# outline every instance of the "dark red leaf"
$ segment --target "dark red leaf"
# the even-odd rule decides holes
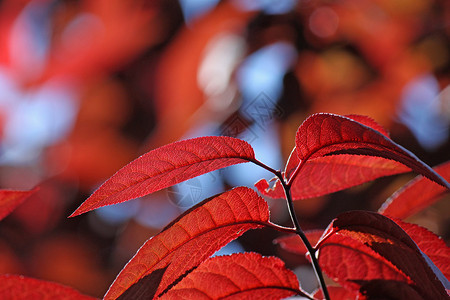
[[[299,289],[299,285],[296,275],[286,268],[284,264],[280,259],[273,257],[264,257],[256,253],[241,253],[228,256],[222,256],[210,258],[201,264],[165,294],[160,299],[263,299],[280,299],[295,295],[304,295]]]
[[[151,273],[143,277],[129,288],[116,299],[118,300],[128,300],[149,299],[153,299],[164,274],[168,266],[152,271]]]
[[[72,217],[103,206],[119,203],[146,195],[208,172],[228,166],[249,161],[255,158],[252,147],[246,142],[235,138],[214,136],[216,137],[203,137],[177,142],[160,147],[145,154],[128,164],[111,177],[90,196],[71,216]]]
[[[319,247],[319,263],[323,271],[331,278],[339,283],[343,286],[349,289],[358,290],[359,286],[354,280],[372,280],[382,278],[409,282],[408,276],[398,269],[397,267],[367,246],[356,239],[344,235],[334,234],[329,237]]]
[[[424,177],[419,175],[395,193],[388,199],[386,201],[379,210],[379,213],[393,217],[403,219],[415,214],[439,200],[442,195],[449,192],[449,190],[435,183]],[[450,161],[434,168],[435,171],[448,181],[450,178]]]
[[[426,298],[422,297],[414,288],[413,286],[404,282],[391,280],[374,280],[366,282],[360,282],[361,285],[360,292],[364,297],[364,299],[368,300],[391,299],[423,300],[426,300]]]
[[[0,220],[1,220],[11,213],[14,209],[26,200],[26,198],[27,198],[38,190],[38,188],[35,188],[35,189],[28,191],[5,190],[0,190]]]
[[[131,286],[147,275],[158,269],[167,268],[156,291],[157,296],[175,282],[189,270],[197,266],[222,247],[242,234],[249,229],[258,228],[269,224],[269,213],[267,203],[252,190],[245,187],[239,187],[209,199],[192,208],[171,223],[161,232],[146,242],[124,268],[113,283],[105,296],[105,299],[115,299]]]
[[[357,292],[348,290],[342,287],[328,286],[327,289],[329,293],[331,299],[336,300],[352,300],[357,299],[359,293]],[[313,293],[314,300],[315,299],[320,299],[320,300],[324,299],[323,293],[321,289],[318,289],[317,291]]]
[[[321,157],[309,160],[303,165],[300,176],[296,176],[291,185],[291,193],[293,200],[298,200],[320,196],[358,185],[376,179],[380,177],[393,175],[410,171],[410,169],[402,164],[395,161],[379,157],[354,155],[344,155],[337,155]],[[262,194],[274,198],[280,198],[284,197],[284,191],[278,179],[272,188],[270,188],[268,182],[263,179],[256,183],[255,185]],[[288,166],[297,160],[291,158],[288,163]]]
[[[344,116],[360,123],[377,131],[389,138],[390,136],[388,131],[382,126],[373,119],[367,116],[361,115],[349,114],[351,115],[346,115]]]
[[[422,252],[429,257],[434,264],[443,274],[447,279],[450,279],[450,248],[446,245],[445,241],[440,238],[432,232],[425,228],[415,224],[407,223],[397,219],[393,219],[411,238],[417,245]]]
[[[390,159],[399,162],[445,187],[450,188],[450,184],[427,165],[418,159],[414,154],[395,143],[382,133],[352,119],[338,115],[321,113],[315,114],[306,119],[299,128],[296,135],[296,143],[297,155],[301,162],[295,173],[291,176],[296,176],[307,160],[334,154],[351,154],[375,156]]]
[[[433,271],[412,239],[395,222],[384,216],[376,213],[360,211],[343,213],[332,222],[318,245],[319,262],[324,271],[343,286],[355,290],[359,289],[362,282],[378,279],[400,281],[412,285],[419,294],[427,299],[438,299],[446,297],[446,291],[442,283]]]
[[[55,299],[76,300],[92,300],[97,298],[84,295],[72,288],[61,285],[56,283],[34,279],[16,275],[0,275],[0,299],[15,299],[19,300],[23,299],[44,300],[46,299],[51,300]]]
[[[308,253],[307,249],[297,234],[293,234],[274,239],[274,243],[278,245],[285,250],[293,253],[299,255],[303,256]],[[322,230],[311,230],[304,232],[309,241],[311,245],[315,245],[320,239],[324,231]]]

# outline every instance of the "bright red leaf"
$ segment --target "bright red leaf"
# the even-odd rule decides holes
[[[105,299],[115,299],[146,275],[155,275],[160,281],[156,290],[148,291],[149,294],[159,295],[188,271],[197,266],[222,247],[242,234],[249,229],[258,228],[269,224],[269,213],[267,203],[252,190],[245,187],[239,187],[209,199],[190,209],[170,224],[161,232],[146,242],[124,268],[113,283],[105,296]],[[159,272],[164,274],[156,274],[152,272]]]
[[[0,220],[1,220],[11,213],[14,209],[26,200],[26,198],[27,198],[38,190],[38,188],[28,191],[6,190],[0,190]]]
[[[380,177],[393,175],[410,171],[409,168],[395,161],[377,157],[346,155],[339,155],[335,156],[327,156],[314,159],[307,162],[302,170],[301,175],[296,177],[292,184],[291,192],[294,200],[315,197],[352,187],[376,179]]]
[[[380,177],[393,175],[410,171],[411,169],[396,161],[380,157],[371,156],[342,154],[315,158],[307,160],[302,167],[301,176],[296,176],[292,182],[291,193],[293,200],[298,200],[320,196],[358,185],[376,179]],[[262,194],[274,198],[280,198],[284,197],[284,191],[278,179],[276,179],[272,189],[264,178],[255,185]],[[369,117],[357,115],[348,115],[346,117],[358,122],[376,131],[385,137],[389,138],[388,132],[380,125]],[[289,179],[301,161],[297,152],[297,147],[294,147],[288,160],[285,169],[285,178]]]
[[[61,285],[56,283],[34,279],[16,275],[0,275],[0,299],[18,299],[16,300],[24,299],[43,300],[47,299],[51,300],[55,299],[76,300],[92,300],[97,298],[84,295],[72,288]]]
[[[334,154],[349,154],[366,155],[386,158],[397,161],[449,189],[450,185],[438,174],[409,151],[392,141],[387,136],[372,128],[347,117],[331,114],[319,113],[311,116],[302,123],[297,132],[296,137],[296,146],[298,158],[302,162],[292,176],[296,176],[307,160]]]
[[[337,155],[321,157],[309,160],[304,164],[300,175],[295,177],[292,183],[291,192],[293,200],[298,200],[315,197],[331,193],[358,185],[376,179],[380,177],[393,175],[410,171],[410,169],[402,164],[395,161],[379,157],[351,155],[342,154],[344,155]],[[255,185],[262,194],[274,198],[280,198],[284,197],[284,191],[278,179],[272,188],[269,187],[269,183],[264,179],[258,181]],[[292,154],[287,166],[297,160],[298,163],[298,158],[291,158],[296,156]]]
[[[347,288],[358,290],[364,282],[377,279],[382,280],[390,280],[403,282],[414,287],[415,291],[426,299],[444,299],[447,294],[442,282],[438,280],[435,274],[412,239],[394,222],[378,213],[359,211],[343,213],[331,223],[323,239],[317,244],[319,262],[323,270],[332,278]]]
[[[279,259],[275,257],[264,257],[256,253],[241,253],[228,256],[222,256],[210,258],[201,264],[165,294],[160,298],[165,300],[174,299],[280,299],[298,294],[299,295],[304,295],[299,289],[299,284],[296,275],[285,267],[283,262]]]
[[[395,193],[388,199],[386,201],[379,210],[379,213],[393,217],[403,219],[415,214],[439,200],[442,195],[449,192],[449,190],[432,182],[426,178],[419,175]],[[447,162],[434,168],[435,171],[448,181],[450,178],[450,162]]]
[[[139,157],[121,169],[98,188],[71,216],[72,217],[103,206],[119,203],[146,195],[208,172],[228,166],[249,161],[254,159],[254,153],[252,148],[247,142],[229,137],[215,136],[213,137],[203,137],[181,141],[166,145],[151,151]]]

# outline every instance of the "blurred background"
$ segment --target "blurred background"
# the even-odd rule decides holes
[[[295,132],[305,117],[316,112],[368,115],[388,129],[393,140],[410,150],[432,167],[449,159],[450,87],[450,2],[446,0],[282,0],[33,0],[2,0],[0,4],[0,189],[30,189],[38,185],[41,189],[0,224],[0,273],[17,273],[70,285],[90,295],[101,297],[118,272],[144,242],[186,209],[205,198],[237,185],[251,186],[259,179],[273,177],[266,170],[245,164],[206,174],[150,196],[94,211],[75,218],[66,219],[99,185],[121,167],[147,151],[176,140],[206,135],[227,135],[241,138],[252,144],[258,159],[276,169],[282,168],[294,145]],[[324,228],[339,212],[352,209],[376,210],[389,195],[415,176],[408,174],[379,180],[349,190],[322,197],[297,202],[296,207],[304,229]],[[253,251],[282,257],[290,268],[296,268],[303,260],[283,252],[271,243],[279,234],[268,229],[249,232],[220,252]],[[411,219],[448,239],[450,234],[448,197]],[[284,200],[269,200],[272,221],[290,227]],[[308,281],[309,267],[301,267],[299,273],[307,289],[312,289],[316,283]]]

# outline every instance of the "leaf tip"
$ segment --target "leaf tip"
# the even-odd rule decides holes
[[[92,209],[86,208],[84,207],[87,200],[81,204],[75,211],[66,218],[72,218],[85,213],[91,210]]]

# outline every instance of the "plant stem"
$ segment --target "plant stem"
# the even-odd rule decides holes
[[[324,279],[322,272],[317,259],[315,255],[316,251],[312,246],[301,228],[296,215],[291,194],[291,182],[290,180],[287,184],[281,172],[273,169],[265,164],[255,159],[250,160],[250,161],[274,174],[280,181],[283,187],[285,194],[291,219],[294,225],[295,233],[299,236],[306,247],[309,253],[316,276],[318,280],[324,296],[326,300],[330,300],[330,298]],[[296,175],[303,166],[301,162],[294,173]],[[295,176],[291,176],[291,181],[293,180]]]
[[[291,186],[286,183],[280,172],[277,172],[276,176],[280,179],[284,190],[288,206],[289,212],[297,234],[301,239],[306,247],[310,255],[314,271],[321,287],[324,296],[326,300],[330,300],[330,298],[324,279],[323,275],[316,256],[316,250],[314,249],[301,228],[296,215],[291,195]]]

